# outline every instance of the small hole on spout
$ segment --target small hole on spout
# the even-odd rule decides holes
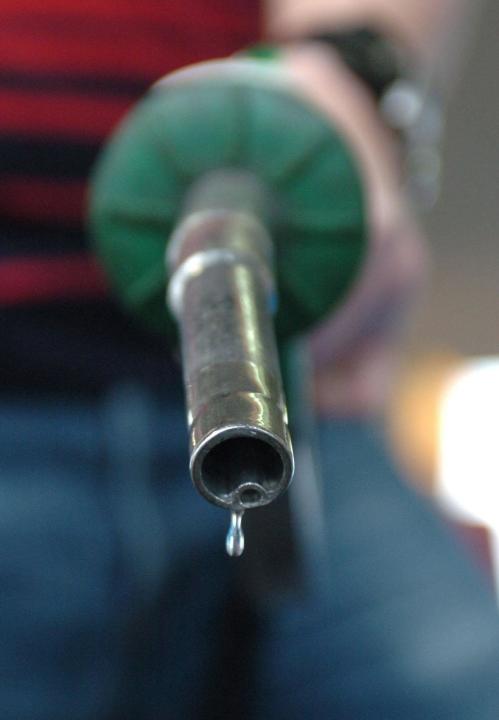
[[[247,488],[240,493],[240,502],[245,506],[249,507],[257,504],[261,502],[262,497],[262,493],[258,489],[254,488]]]

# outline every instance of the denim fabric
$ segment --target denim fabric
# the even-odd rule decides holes
[[[223,549],[226,516],[197,496],[188,477],[187,442],[181,394],[170,394],[167,402],[155,400],[137,386],[121,386],[99,402],[26,400],[4,401],[0,404],[0,719],[5,720],[99,720],[103,718],[195,717],[212,659],[216,654],[220,630],[216,627],[228,574]]]
[[[215,720],[233,714],[253,720],[330,720],[495,720],[499,715],[499,624],[494,603],[479,575],[448,537],[436,516],[399,480],[376,433],[361,423],[323,423],[318,430],[324,490],[326,550],[315,570],[322,580],[278,599],[241,600],[234,575],[238,562],[222,552],[227,515],[198,497],[188,478],[183,402],[180,392],[154,398],[143,388],[124,384],[97,401],[25,399],[0,401],[0,719],[5,720]]]
[[[323,582],[316,585],[317,592],[287,597],[278,607],[263,602],[260,611],[260,633],[253,660],[258,673],[252,692],[254,716],[276,720],[300,720],[305,718],[352,720],[493,720],[499,717],[499,616],[490,587],[432,509],[403,483],[389,459],[380,435],[366,424],[325,422],[319,427],[319,443],[324,485],[326,556],[322,566]]]

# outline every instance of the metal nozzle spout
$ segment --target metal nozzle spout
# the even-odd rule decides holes
[[[236,512],[268,504],[287,488],[293,473],[293,457],[272,318],[274,288],[271,266],[272,248],[270,239],[253,208],[241,207],[239,201],[228,207],[214,198],[234,197],[234,188],[243,190],[238,197],[255,198],[255,181],[251,176],[224,172],[204,180],[173,238],[173,273],[169,289],[170,304],[179,320],[190,437],[192,479],[199,492],[211,502]]]

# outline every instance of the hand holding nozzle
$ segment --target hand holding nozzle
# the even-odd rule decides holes
[[[191,471],[195,486],[209,500],[233,512],[227,546],[233,555],[242,552],[241,513],[271,502],[287,487],[294,469],[273,326],[282,339],[307,330],[344,298],[364,258],[365,222],[361,179],[349,149],[328,118],[306,101],[276,64],[241,58],[196,65],[160,81],[119,127],[102,156],[95,175],[91,198],[91,221],[99,255],[115,289],[125,305],[147,325],[175,340],[173,314],[180,328],[191,447]],[[165,305],[165,246],[169,257],[169,313]],[[272,255],[279,284],[279,309],[273,318],[275,300]],[[272,228],[272,243],[265,226]]]
[[[235,170],[222,170],[210,173],[198,180],[188,194],[185,213],[176,228],[169,246],[168,260],[172,274],[168,288],[169,306],[179,323],[190,442],[190,469],[194,485],[207,500],[232,511],[231,524],[227,540],[227,549],[230,555],[241,555],[244,545],[241,522],[244,510],[268,504],[287,488],[293,473],[293,456],[273,325],[276,293],[272,268],[272,242],[263,223],[267,198],[261,184],[252,174]]]

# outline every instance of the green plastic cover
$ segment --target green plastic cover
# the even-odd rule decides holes
[[[90,196],[90,224],[98,253],[115,290],[125,306],[155,331],[175,333],[174,322],[165,305],[166,270],[165,248],[182,208],[184,195],[195,179],[212,170],[225,167],[249,169],[262,179],[280,207],[271,231],[275,246],[275,266],[279,297],[276,328],[281,339],[308,329],[342,300],[355,277],[365,253],[366,225],[361,181],[355,162],[344,140],[324,117],[286,88],[215,73],[209,77],[198,77],[155,87],[129,114],[108,143],[97,165]]]

